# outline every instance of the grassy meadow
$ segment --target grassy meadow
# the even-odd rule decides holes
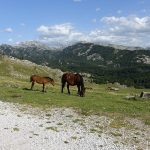
[[[125,96],[130,95],[139,95],[143,91],[149,91],[149,89],[136,89],[132,87],[124,88],[119,88],[119,91],[113,91],[107,90],[108,85],[100,85],[93,83],[85,83],[85,87],[88,87],[85,94],[85,97],[80,97],[76,95],[77,91],[77,87],[70,87],[71,95],[68,96],[66,86],[63,93],[61,93],[61,89],[60,78],[56,78],[56,84],[54,87],[51,85],[47,85],[46,88],[47,92],[45,93],[41,92],[43,85],[35,84],[33,91],[29,90],[31,86],[29,79],[31,74],[33,74],[35,66],[28,66],[26,70],[21,64],[11,63],[7,60],[5,62],[2,58],[0,61],[0,99],[1,101],[17,103],[30,105],[34,107],[50,108],[51,107],[71,107],[77,109],[81,113],[85,115],[92,114],[106,115],[114,117],[119,117],[123,118],[126,117],[130,117],[137,118],[144,121],[146,125],[150,125],[150,99],[142,99],[138,98],[135,100],[129,100],[125,99]],[[51,76],[55,76],[55,72],[52,71],[48,74]],[[22,74],[25,76],[18,76],[14,75],[17,69],[17,74]],[[39,67],[41,69],[37,69],[38,73],[42,72],[41,68]],[[48,70],[46,71],[47,75],[49,70]],[[7,68],[6,65],[7,62]]]

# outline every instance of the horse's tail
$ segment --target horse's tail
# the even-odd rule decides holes
[[[83,77],[80,75],[80,81],[81,87],[80,96],[82,96],[82,98],[85,94],[85,89]]]
[[[65,87],[66,81],[66,74],[63,74],[61,78],[61,80],[62,92],[63,94],[63,88]]]

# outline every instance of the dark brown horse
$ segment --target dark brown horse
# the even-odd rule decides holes
[[[30,78],[30,82],[32,82],[31,86],[31,90],[32,90],[35,83],[35,82],[39,84],[43,84],[43,88],[42,92],[46,91],[44,90],[45,88],[45,84],[51,83],[54,87],[54,83],[55,84],[53,79],[49,77],[43,77],[36,75],[32,75]]]
[[[62,76],[61,80],[62,84],[62,88],[61,92],[63,93],[63,88],[65,87],[66,81],[67,83],[68,94],[70,94],[69,85],[73,86],[77,85],[78,91],[78,95],[82,96],[83,97],[85,93],[85,90],[83,78],[80,74],[67,73],[64,73]]]

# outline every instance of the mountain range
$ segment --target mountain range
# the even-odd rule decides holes
[[[35,63],[48,66],[52,68],[58,68],[64,71],[83,72],[92,74],[92,78],[96,83],[117,82],[131,86],[132,85],[138,87],[143,87],[150,88],[150,50],[138,47],[127,47],[119,45],[101,45],[93,43],[81,42],[75,44],[70,46],[64,47],[50,47],[42,43],[35,41],[28,42],[24,42],[17,45],[8,45],[4,44],[0,45],[0,53],[6,55],[12,56],[20,59],[24,59],[29,60]]]

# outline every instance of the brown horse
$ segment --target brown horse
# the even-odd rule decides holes
[[[45,88],[45,84],[51,83],[54,87],[54,83],[55,84],[53,79],[49,77],[43,77],[36,75],[32,75],[30,78],[30,82],[32,82],[31,86],[31,90],[32,90],[35,83],[35,82],[39,84],[43,84],[43,88],[42,92],[46,91],[44,90]]]
[[[68,94],[70,94],[69,85],[73,86],[77,85],[78,91],[78,95],[82,96],[83,97],[85,93],[85,90],[83,78],[80,74],[67,73],[64,73],[62,76],[61,80],[62,84],[62,88],[61,92],[63,93],[63,88],[65,87],[66,81],[67,83]]]

